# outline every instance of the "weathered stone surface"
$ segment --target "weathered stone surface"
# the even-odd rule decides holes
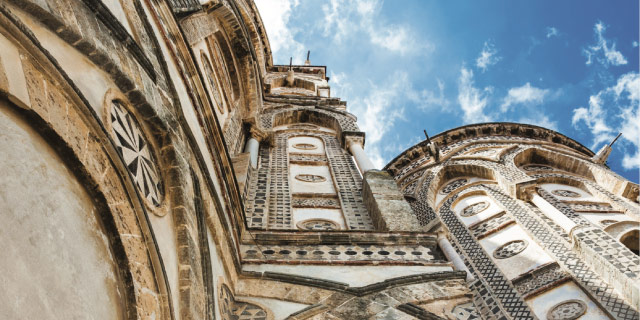
[[[374,220],[374,224],[378,230],[399,231],[421,231],[422,229],[411,208],[404,198],[393,178],[387,172],[374,170],[369,170],[364,175],[364,181],[363,194],[365,203],[371,214]]]

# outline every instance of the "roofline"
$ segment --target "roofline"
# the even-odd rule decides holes
[[[561,144],[571,148],[587,156],[592,157],[595,153],[579,142],[563,134],[553,130],[535,125],[511,122],[488,122],[484,123],[469,124],[444,131],[429,138],[440,146],[445,146],[463,139],[485,136],[501,136],[508,132],[509,135],[518,136]],[[419,147],[426,146],[428,141],[424,140],[408,148],[394,158],[385,165],[383,169],[386,170],[407,153]],[[491,128],[491,126],[496,127],[501,126],[506,127],[500,133],[493,130],[489,132],[484,132],[478,129],[485,127]],[[545,138],[539,135],[535,135],[533,130],[541,131],[551,134]],[[554,141],[554,138],[560,138],[560,141]],[[529,129],[533,131],[528,134]],[[513,133],[514,129],[518,131]]]

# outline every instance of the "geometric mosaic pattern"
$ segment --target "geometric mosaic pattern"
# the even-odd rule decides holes
[[[259,159],[260,165],[250,178],[248,193],[245,205],[246,219],[250,228],[288,229],[294,230],[291,207],[309,207],[340,208],[345,219],[348,230],[373,230],[373,222],[364,204],[362,193],[362,179],[351,156],[341,147],[336,137],[329,134],[317,132],[309,132],[305,135],[323,139],[327,156],[288,154],[287,149],[287,142],[290,137],[299,135],[299,132],[286,132],[277,133],[275,137],[275,147],[261,146],[259,153]],[[337,191],[337,198],[306,198],[298,197],[292,198],[289,182],[289,164],[293,162],[327,162],[333,175]],[[312,183],[326,181],[326,177],[315,175],[302,174],[294,176],[296,180]]]
[[[159,207],[162,196],[162,186],[157,171],[156,165],[151,155],[149,146],[140,129],[137,123],[124,107],[117,101],[113,101],[111,109],[111,128],[117,150],[121,155],[135,183],[142,194],[147,200]]]
[[[577,282],[595,297],[605,309],[617,319],[636,320],[639,318],[638,312],[635,310],[623,300],[619,298],[615,291],[587,266],[572,250],[572,244],[560,237],[547,223],[543,224],[537,219],[531,216],[530,212],[536,212],[540,216],[545,216],[535,206],[525,207],[519,204],[518,201],[505,194],[494,186],[488,186],[483,188],[499,203],[505,207],[516,219],[520,226],[530,231],[534,236],[549,252],[565,270],[569,271],[573,278]],[[537,190],[540,194],[541,189]]]
[[[471,230],[474,236],[478,239],[482,239],[488,235],[492,232],[503,228],[510,224],[514,223],[514,220],[508,215],[503,212],[500,214],[482,222],[483,223],[476,224],[471,227]]]
[[[219,297],[220,309],[220,313],[223,320],[267,320],[267,313],[262,308],[250,303],[238,301],[235,300],[231,292],[227,286],[223,284],[220,289]]]
[[[458,188],[464,185],[468,182],[468,180],[464,178],[462,178],[453,181],[449,183],[443,188],[442,188],[440,192],[443,194],[448,194]]]
[[[294,196],[292,200],[292,206],[295,208],[331,208],[340,209],[340,204],[338,198],[316,197],[310,198],[302,197],[298,197]]]
[[[475,225],[469,230],[448,207],[455,201],[456,196],[446,200],[438,213],[442,223],[446,225],[452,235],[454,249],[459,252],[469,270],[479,278],[470,284],[474,294],[474,303],[484,318],[501,316],[500,308],[513,318],[522,318],[526,316],[514,316],[512,306],[506,306],[513,301],[508,288],[515,288],[520,298],[571,278],[587,291],[612,316],[617,319],[638,319],[638,312],[619,297],[617,293],[580,259],[572,250],[571,237],[532,205],[508,196],[498,185],[487,184],[470,188],[470,190],[485,190],[506,212]],[[515,156],[524,150],[533,147],[528,145],[509,150],[498,163],[478,159],[464,160],[453,159],[425,168],[417,168],[429,161],[428,156],[414,159],[395,170],[394,178],[406,188],[411,184],[417,199],[409,202],[422,226],[435,219],[436,214],[428,204],[429,188],[431,181],[443,167],[454,164],[487,167],[498,172],[503,181],[509,183],[533,180],[544,177],[564,177],[553,168],[543,165],[529,165],[518,168],[513,164]],[[513,218],[542,245],[550,256],[556,259],[558,263],[538,268],[509,282],[503,282],[501,273],[477,244],[478,239],[513,222]],[[539,189],[537,193],[580,226],[574,234],[592,244],[603,239],[607,246],[602,252],[628,251],[608,247],[607,234],[597,232],[586,219],[579,215],[576,211],[593,212],[621,212],[619,208],[632,208],[606,190],[592,182],[576,176],[570,176],[575,180],[580,181],[586,185],[590,193],[610,199],[615,208],[605,203],[569,202],[560,201],[549,192]],[[637,274],[636,266],[633,262],[637,257],[631,256],[626,258],[615,254],[610,260],[622,259],[620,265],[625,265],[626,271]],[[458,154],[464,154],[465,150],[461,150],[459,146],[477,138],[468,140],[441,148],[442,155],[446,155],[447,150],[454,150]],[[424,181],[419,187],[413,183],[422,179],[412,176],[418,172],[422,173]],[[498,137],[507,140],[530,140],[520,138]],[[528,177],[522,170],[537,171]],[[462,148],[467,150],[476,149],[478,145]]]
[[[456,320],[480,320],[482,319],[478,314],[476,309],[472,302],[462,304],[458,305],[453,308],[452,313],[455,317]]]
[[[418,264],[444,262],[446,260],[437,247],[430,247],[422,245],[365,245],[360,245],[258,245],[240,245],[241,258],[244,262],[277,261],[330,261],[334,262],[347,261],[384,261],[389,262],[396,261],[413,262]]]
[[[564,281],[571,277],[555,263],[552,264],[535,269],[513,280],[514,285],[520,294],[525,297],[535,293],[543,289],[548,288],[556,284]]]
[[[503,312],[506,312],[512,319],[534,319],[533,313],[516,290],[511,283],[502,273],[473,236],[470,232],[459,219],[450,209],[451,205],[456,199],[458,195],[455,195],[445,201],[439,212],[442,220],[454,237],[454,243],[472,272],[483,278],[483,279],[494,294],[502,308],[497,306],[490,309],[493,317],[500,318],[504,316]],[[491,296],[483,297],[484,304],[493,304],[495,300]],[[486,292],[480,287],[480,291]]]

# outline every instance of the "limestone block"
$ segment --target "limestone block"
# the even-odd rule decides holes
[[[232,159],[233,166],[236,178],[238,184],[239,190],[245,190],[245,186],[250,172],[250,153],[246,152],[248,153],[243,153],[235,155]]]
[[[363,198],[366,206],[378,230],[399,231],[421,231],[421,227],[410,206],[398,188],[396,183],[390,175],[386,171],[370,170],[364,174]]]

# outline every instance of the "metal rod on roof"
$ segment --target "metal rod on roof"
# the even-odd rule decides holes
[[[613,147],[612,146],[618,139],[622,134],[621,131],[616,137],[609,145],[609,147]]]
[[[310,50],[308,50],[307,57],[306,61],[307,60],[309,60],[310,56]]]
[[[426,137],[426,139],[430,145],[431,142],[430,139],[426,131],[426,129],[423,130]]]
[[[290,57],[290,61],[289,70],[292,70],[292,57]]]

